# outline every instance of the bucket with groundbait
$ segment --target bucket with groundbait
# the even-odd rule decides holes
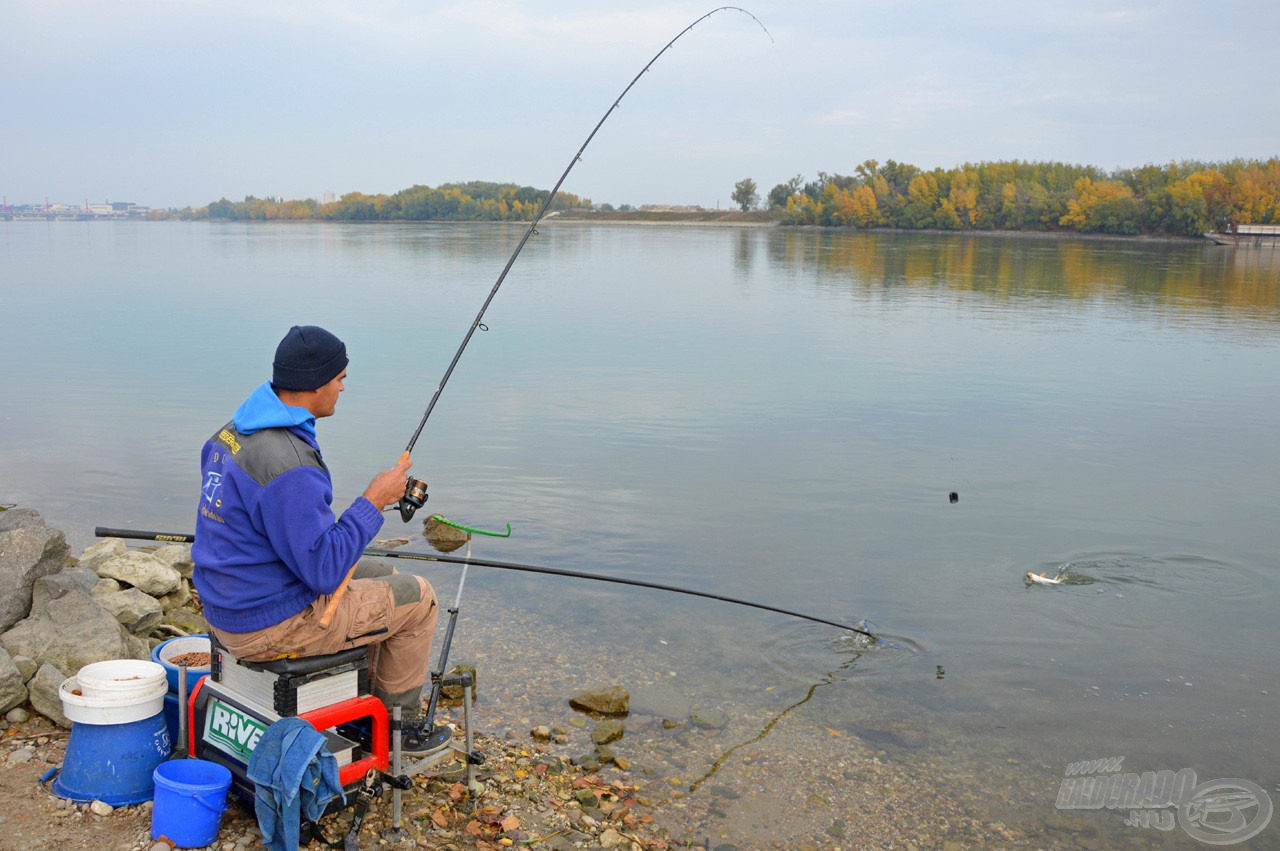
[[[131,659],[120,659],[92,663],[81,668],[76,676],[83,696],[96,698],[103,697],[122,698],[152,693],[156,687],[165,682],[165,670],[161,665],[150,661]]]
[[[191,693],[202,676],[210,674],[211,643],[207,633],[189,636],[181,636],[166,640],[152,649],[151,658],[164,669],[168,680],[168,693],[164,699],[164,711],[171,735],[175,740],[178,734],[179,718],[178,696],[179,688],[179,661],[187,664],[187,694]]]
[[[221,817],[226,808],[227,795],[232,779],[229,769],[212,762],[194,759],[166,761],[156,767],[153,774],[155,793],[151,832],[153,841],[164,836],[181,848],[196,848],[209,845],[217,838]]]

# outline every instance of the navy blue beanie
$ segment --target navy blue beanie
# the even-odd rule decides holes
[[[349,363],[344,343],[331,333],[317,326],[293,326],[279,344],[275,355],[272,384],[277,389],[300,391],[312,390],[322,387],[341,373]]]

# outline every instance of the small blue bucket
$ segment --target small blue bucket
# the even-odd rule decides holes
[[[227,807],[227,795],[232,779],[230,771],[222,765],[193,758],[162,763],[153,770],[155,794],[152,816],[151,838],[155,840],[164,836],[181,848],[199,848],[213,843],[218,835],[221,817]]]

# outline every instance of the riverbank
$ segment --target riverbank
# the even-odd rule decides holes
[[[831,233],[888,234],[917,234],[945,236],[1053,239],[1067,241],[1098,241],[1118,243],[1167,243],[1172,244],[1211,243],[1201,236],[1187,237],[1182,236],[1137,234],[1128,235],[1072,232],[1066,231],[964,230],[833,227],[818,225],[789,225],[782,223],[780,212],[754,210],[750,211],[710,211],[688,212],[632,211],[598,212],[590,211],[568,211],[550,214],[542,220],[544,224],[565,223],[654,226],[747,228],[780,228],[785,231]]]
[[[929,736],[919,723],[871,721],[860,730],[818,724],[805,708],[829,679],[802,690],[764,686],[756,700],[727,699],[714,679],[701,671],[703,649],[683,644],[656,660],[648,653],[598,652],[612,643],[589,625],[553,622],[477,593],[469,600],[451,660],[476,666],[478,747],[487,756],[478,793],[467,793],[458,763],[417,779],[405,798],[406,841],[428,847],[494,849],[525,844],[562,851],[581,848],[624,848],[630,851],[666,851],[672,847],[805,849],[887,847],[926,848],[1061,847],[1052,835],[995,814],[1053,794],[1032,784],[1013,760],[995,785],[989,770],[979,781],[966,765],[943,765],[922,754]],[[166,851],[150,839],[150,804],[122,807],[76,804],[54,797],[38,780],[63,763],[70,734],[27,704],[12,708],[0,723],[0,848],[43,849],[82,847],[131,851]],[[602,745],[605,716],[571,707],[569,698],[592,684],[628,691],[629,709]],[[258,845],[259,835],[251,808],[236,803],[226,815],[214,849],[233,851]],[[361,834],[363,847],[391,846],[389,795],[375,806]],[[453,584],[453,571],[433,570],[430,579],[444,595]],[[459,727],[461,706],[444,704],[438,719]],[[333,816],[321,823],[332,835],[345,831],[345,816]],[[71,556],[66,571],[88,571]],[[1072,827],[1073,834],[1092,835],[1085,824]]]

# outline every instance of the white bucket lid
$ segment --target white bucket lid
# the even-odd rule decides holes
[[[72,722],[102,725],[130,723],[152,717],[163,710],[165,697],[168,692],[167,681],[162,681],[145,692],[102,695],[85,695],[76,677],[70,677],[63,681],[59,691],[64,715]]]
[[[166,675],[164,667],[150,660],[120,659],[93,663],[82,667],[76,676],[80,690],[86,696],[102,696],[145,693],[153,690],[155,686],[166,682]]]

